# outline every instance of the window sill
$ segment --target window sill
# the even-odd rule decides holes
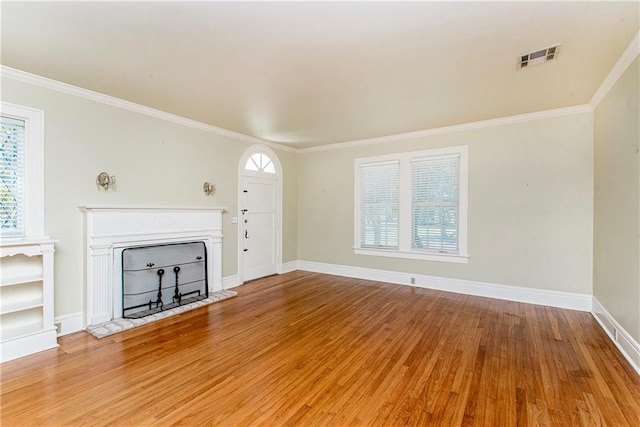
[[[366,248],[354,248],[354,254],[397,258],[421,260],[456,263],[467,264],[469,260],[469,255],[449,254],[424,253],[418,252],[411,252],[395,250]]]

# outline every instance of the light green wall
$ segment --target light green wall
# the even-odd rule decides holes
[[[593,218],[592,194],[593,172],[593,126],[590,112],[567,116],[523,122],[397,142],[319,152],[295,153],[276,150],[283,167],[283,261],[304,260],[471,280],[492,283],[588,294],[592,292]],[[90,204],[224,206],[230,210],[224,216],[223,277],[237,274],[237,226],[231,223],[231,215],[237,215],[237,165],[248,143],[13,80],[3,79],[2,100],[45,110],[46,234],[59,240],[56,253],[56,317],[82,311],[84,281],[82,269],[83,221],[78,206]],[[465,265],[353,255],[353,161],[355,157],[449,146],[469,145],[469,263]],[[117,191],[97,191],[95,176],[103,170],[118,177]],[[206,198],[200,187],[206,179],[217,183],[217,195]]]
[[[636,341],[640,341],[640,128],[640,110],[639,106],[640,88],[639,58],[637,57],[594,111],[594,147],[595,151],[594,198],[594,295],[617,321]]]
[[[298,224],[298,202],[297,198],[298,190],[298,182],[297,178],[298,168],[298,157],[297,153],[275,150],[282,165],[283,171],[283,212],[282,225],[283,229],[282,242],[282,259],[283,263],[298,260],[297,236]]]
[[[592,113],[582,113],[568,116],[536,120],[383,144],[301,154],[298,167],[299,185],[298,253],[301,260],[421,274],[532,288],[588,294],[592,293],[592,198],[593,166]],[[469,191],[468,250],[471,256],[468,265],[378,257],[353,254],[353,178],[354,158],[382,154],[427,149],[455,145],[469,145]]]
[[[237,198],[238,162],[249,143],[218,135],[88,100],[5,78],[2,82],[2,101],[45,110],[45,230],[47,235],[57,240],[55,259],[55,316],[82,312],[84,299],[83,254],[83,217],[78,207],[83,205],[205,206],[220,206],[229,209],[223,216],[223,277],[237,274],[237,225],[231,223],[231,216],[237,215]],[[283,188],[283,262],[297,259],[297,189],[296,185],[297,159],[294,153],[276,150],[282,165],[285,182]],[[95,183],[96,176],[103,170],[117,177],[117,191],[97,190]],[[213,181],[218,188],[215,196],[205,196],[201,188],[204,181]]]

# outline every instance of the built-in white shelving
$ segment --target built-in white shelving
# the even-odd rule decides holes
[[[55,241],[47,238],[23,240],[4,239],[0,245],[0,360],[3,362],[44,350],[57,347],[57,336],[53,318],[53,258]]]

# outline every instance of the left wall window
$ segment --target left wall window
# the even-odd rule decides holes
[[[4,238],[21,238],[40,237],[44,236],[44,161],[43,157],[44,141],[43,123],[44,111],[2,102],[0,110],[1,115],[0,122],[1,127],[0,156],[0,235]]]

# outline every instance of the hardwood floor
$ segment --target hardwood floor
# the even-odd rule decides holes
[[[324,425],[345,426],[349,425],[624,426],[640,426],[640,379],[611,343],[589,313],[503,301],[298,271],[255,281],[237,288],[238,297],[99,340],[83,332],[60,338],[60,348],[2,364],[1,426],[150,425]]]

